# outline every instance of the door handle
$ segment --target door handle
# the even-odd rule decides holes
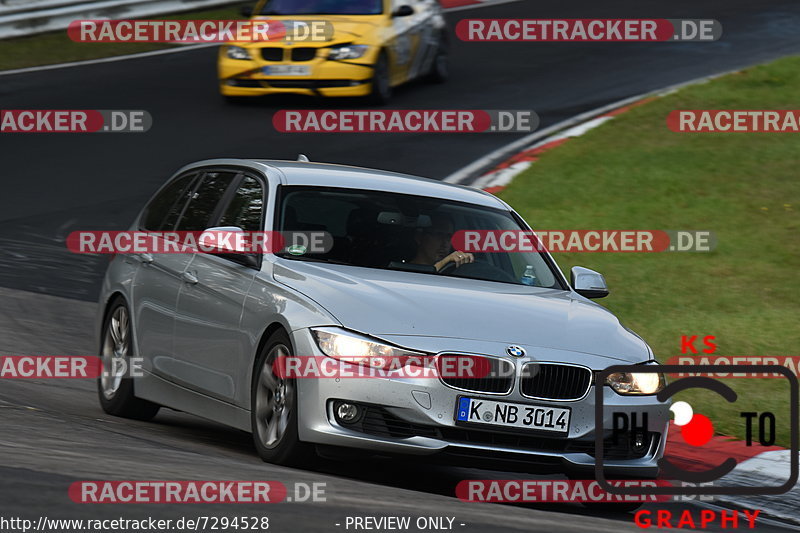
[[[153,263],[154,261],[154,257],[149,253],[140,253],[139,256],[141,261],[144,265],[148,265]]]
[[[186,271],[182,273],[182,277],[185,282],[193,285],[198,283],[199,281],[197,277],[194,273]]]

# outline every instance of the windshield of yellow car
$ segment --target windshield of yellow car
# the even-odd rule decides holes
[[[268,0],[261,10],[259,14],[276,16],[285,15],[374,15],[383,13],[383,0]]]

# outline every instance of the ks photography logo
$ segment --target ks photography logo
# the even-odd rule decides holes
[[[781,494],[790,490],[798,481],[798,379],[788,368],[778,365],[748,365],[746,370],[761,374],[775,373],[785,376],[789,383],[789,397],[790,470],[786,482],[779,486],[746,487],[726,486],[627,487],[612,484],[606,479],[604,471],[604,440],[610,433],[611,439],[629,438],[652,431],[661,432],[667,429],[649,427],[647,413],[633,409],[613,411],[607,420],[603,400],[608,388],[603,386],[609,375],[616,373],[650,373],[677,374],[687,369],[683,365],[622,365],[610,367],[596,374],[595,389],[595,477],[602,489],[613,494],[643,495],[678,495]],[[709,442],[713,434],[713,423],[708,417],[694,412],[686,402],[676,402],[670,410],[676,415],[674,423],[680,427],[682,437],[688,444],[701,447]],[[675,465],[665,456],[658,462],[663,477],[691,483],[705,483],[722,479],[735,470],[738,463],[733,456],[704,471],[687,471]],[[677,393],[691,389],[702,389],[714,392],[730,403],[735,403],[739,397],[735,391],[718,380],[706,377],[688,377],[674,380],[656,395],[657,400],[665,404]],[[739,414],[745,429],[747,447],[757,444],[768,446],[774,442],[776,422],[788,423],[784,420],[776,420],[774,413],[743,411]],[[742,365],[692,365],[692,371],[701,374],[711,374],[715,372],[742,372]],[[754,426],[757,426],[757,435],[754,440]]]

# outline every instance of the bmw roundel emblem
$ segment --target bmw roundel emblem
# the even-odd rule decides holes
[[[525,351],[522,347],[515,345],[511,345],[506,348],[506,353],[514,357],[522,357],[526,355]]]

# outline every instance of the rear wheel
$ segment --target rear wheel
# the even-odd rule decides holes
[[[440,40],[432,65],[426,77],[427,80],[433,83],[442,83],[448,80],[450,75],[449,58],[446,43],[444,40]]]
[[[274,370],[274,363],[278,358],[292,355],[291,341],[282,329],[272,334],[259,355],[253,378],[251,394],[251,424],[255,447],[260,457],[266,462],[290,466],[300,465],[307,462],[314,457],[312,447],[300,441],[298,435],[297,384],[295,379],[281,378]]]
[[[101,355],[103,366],[102,374],[98,381],[98,393],[101,406],[106,413],[122,417],[143,420],[148,420],[154,417],[160,409],[160,405],[135,397],[133,380],[125,375],[130,366],[130,358],[132,354],[132,335],[129,310],[125,302],[120,296],[111,302],[104,324],[101,345]]]

